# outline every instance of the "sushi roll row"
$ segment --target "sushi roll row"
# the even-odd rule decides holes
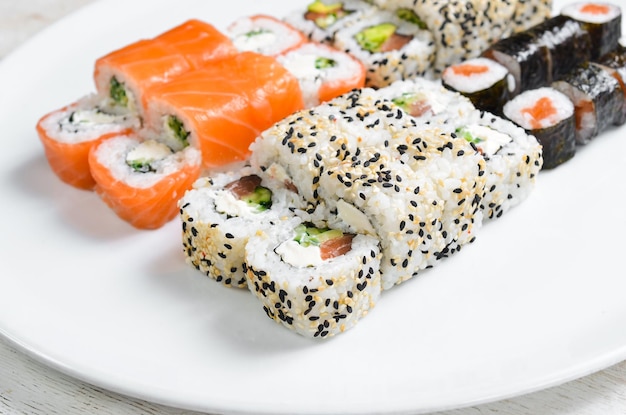
[[[527,28],[530,22],[540,22],[550,16],[551,0],[529,0],[521,2],[450,1],[436,0],[350,0],[337,2],[326,0],[314,0],[303,10],[297,10],[285,16],[284,20],[303,32],[312,40],[329,44],[346,51],[363,62],[367,70],[366,86],[376,88],[387,86],[397,80],[410,79],[414,77],[438,78],[446,67],[461,60],[478,56],[494,42],[513,33]]]
[[[476,108],[468,98],[443,86],[439,83],[422,79],[409,81],[399,81],[378,91],[379,95],[399,106],[414,118],[417,124],[428,128],[436,126],[465,139],[472,144],[485,161],[485,169],[486,183],[480,206],[483,214],[483,220],[487,221],[501,217],[506,212],[526,199],[534,187],[537,175],[543,166],[543,151],[537,138],[510,121],[485,110]]]
[[[183,248],[188,265],[225,286],[247,288],[259,302],[267,317],[306,337],[330,337],[350,329],[376,305],[383,292],[407,281],[473,242],[485,220],[496,219],[529,196],[543,161],[538,141],[512,122],[475,108],[467,98],[434,82],[419,78],[412,81],[398,81],[387,87],[356,89],[312,108],[300,110],[264,131],[252,144],[250,162],[240,170],[223,172],[199,179],[179,201]]]
[[[175,217],[177,199],[204,170],[241,162],[249,157],[249,145],[262,131],[292,112],[320,103],[364,84],[364,69],[361,63],[349,55],[327,45],[310,43],[303,34],[280,20],[263,15],[254,15],[235,21],[224,33],[204,21],[192,19],[153,38],[140,40],[102,56],[94,64],[94,81],[96,92],[43,116],[36,126],[52,171],[64,182],[81,189],[96,191],[117,215],[139,229],[156,229]],[[171,159],[193,161],[193,178],[174,181],[183,187],[156,186],[155,176],[164,174],[159,166]],[[144,214],[125,196],[144,191],[146,186],[155,193],[148,199],[165,209],[146,204],[146,212],[153,208],[163,216]],[[107,140],[115,140],[118,152],[102,151],[107,154],[105,163],[97,157],[89,157],[89,152],[102,153],[96,148]],[[119,174],[102,174],[102,166],[118,166]],[[128,195],[118,192],[116,187],[124,188]],[[142,180],[129,179],[137,175],[146,177]],[[110,160],[116,153],[118,161]]]
[[[325,338],[339,334],[351,328],[375,306],[382,292],[380,268],[381,251],[379,242],[373,235],[354,231],[337,213],[320,206],[313,208],[305,203],[280,166],[272,165],[261,178],[249,165],[237,171],[224,172],[198,180],[179,202],[184,251],[187,263],[210,278],[227,287],[247,288],[258,300],[267,316],[303,336]]]
[[[585,144],[610,127],[624,123],[625,96],[624,79],[619,71],[622,66],[619,56],[623,49],[619,42],[621,34],[621,11],[618,6],[606,3],[575,3],[564,8],[560,14],[526,30],[500,40],[484,52],[483,56],[451,65],[443,73],[442,82],[446,87],[467,97],[478,107],[512,120],[538,138],[544,149],[544,169],[554,168],[575,156],[577,145]]]

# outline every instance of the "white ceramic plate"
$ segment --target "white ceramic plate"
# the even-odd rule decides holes
[[[0,124],[2,128],[0,234],[0,333],[32,356],[79,379],[128,395],[177,407],[223,413],[416,413],[472,405],[533,391],[589,374],[626,358],[626,282],[622,266],[626,219],[626,152],[625,127],[608,131],[580,151],[574,159],[552,171],[541,172],[536,189],[526,202],[482,230],[476,242],[438,267],[384,294],[377,307],[354,329],[329,341],[310,340],[292,334],[266,317],[255,299],[245,291],[224,288],[184,264],[177,220],[157,231],[137,231],[118,219],[92,194],[63,185],[50,171],[34,128],[39,116],[93,90],[91,75],[94,60],[100,55],[142,37],[150,37],[191,17],[200,17],[222,27],[238,15],[264,12],[279,15],[305,4],[305,0],[239,1],[216,5],[205,0],[155,1],[102,1],[78,12],[42,33],[0,64]]]

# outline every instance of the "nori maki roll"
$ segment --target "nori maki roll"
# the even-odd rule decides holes
[[[618,5],[600,2],[578,2],[564,7],[561,12],[562,15],[568,16],[580,22],[585,30],[590,34],[592,46],[592,59],[595,59],[611,51],[617,47],[621,34],[621,10]]]
[[[626,121],[626,48],[619,44],[614,50],[600,57],[596,62],[604,67],[619,83],[625,95],[624,104],[621,109],[621,113],[616,114],[616,118],[613,122],[617,125],[623,125]]]
[[[585,144],[612,125],[619,122],[624,101],[624,94],[621,86],[617,79],[601,66],[593,63],[585,63],[578,66],[561,80],[553,83],[553,87],[568,96],[575,106],[576,130],[576,144]]]
[[[560,79],[578,65],[589,60],[592,54],[592,44],[590,34],[583,28],[579,22],[563,15],[557,15],[535,26],[528,30],[530,34],[536,37],[539,42],[547,47],[550,55],[549,66],[550,70],[546,82],[551,82]]]
[[[511,98],[515,87],[515,80],[506,67],[490,59],[479,57],[452,65],[445,69],[442,75],[442,85],[447,88],[464,96],[470,100],[476,108],[496,114],[501,114],[503,105]]]
[[[481,56],[494,60],[507,68],[510,73],[514,78],[516,84],[512,95],[516,95],[524,91],[537,88],[543,86],[547,83],[551,75],[550,62],[550,51],[547,45],[530,32],[524,31],[515,34],[507,38],[503,38],[484,51]]]
[[[535,136],[542,145],[543,155],[543,169],[551,169],[571,159],[576,152],[574,105],[568,97],[555,89],[548,87],[542,87],[523,92],[507,103],[503,108],[504,116],[523,128],[530,134]]]

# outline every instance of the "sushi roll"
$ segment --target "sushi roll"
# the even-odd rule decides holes
[[[575,108],[576,130],[576,144],[586,144],[610,126],[619,123],[622,117],[622,110],[624,103],[624,93],[619,82],[611,73],[601,66],[594,63],[587,62],[574,68],[568,75],[561,80],[553,83],[552,87],[565,94],[573,103]]]
[[[379,268],[381,254],[377,238],[367,235],[347,233],[338,228],[331,228],[322,223],[301,222],[297,224],[288,223],[266,229],[250,237],[245,249],[245,261],[248,288],[261,303],[267,316],[291,330],[303,336],[313,338],[329,338],[352,328],[373,309],[381,294],[381,282]]]
[[[252,52],[244,52],[215,61],[212,65],[186,73],[161,86],[152,88],[148,97],[144,136],[163,142],[175,151],[189,145],[201,150],[204,168],[217,167],[246,160],[249,155],[249,145],[259,133],[290,113],[303,108],[302,93],[297,79],[273,57]]]
[[[272,179],[263,181],[249,167],[245,166],[237,171],[219,173],[198,179],[179,201],[183,248],[186,262],[194,268],[225,286],[243,288],[247,286],[244,265],[245,246],[250,237],[266,227],[279,226],[281,222],[295,218],[291,211],[301,205],[299,196],[293,191],[293,187],[280,180],[280,174],[274,174]]]
[[[227,27],[226,33],[231,39],[236,48],[240,51],[251,51],[266,55],[275,56],[285,53],[300,46],[308,40],[304,34],[286,22],[272,16],[260,14],[240,18],[236,20]]]
[[[563,7],[560,14],[567,16],[580,22],[585,30],[590,34],[591,40],[591,58],[595,59],[615,49],[621,37],[621,20],[622,16],[620,7],[614,4],[599,2],[576,2]]]
[[[394,103],[416,120],[416,124],[424,124],[435,126],[469,118],[471,114],[477,111],[475,106],[469,99],[458,93],[442,86],[440,82],[419,78],[397,81],[391,85],[377,90],[377,95],[384,99]]]
[[[175,152],[162,143],[152,140],[145,140],[135,135],[114,136],[102,141],[91,149],[88,158],[91,173],[96,183],[95,190],[100,197],[119,217],[138,229],[157,229],[176,217],[178,210],[177,201],[199,177],[201,172],[201,158],[198,150],[189,146],[182,150]]]
[[[477,57],[449,66],[443,71],[441,81],[443,86],[468,98],[476,108],[496,114],[501,114],[503,105],[512,97],[515,89],[515,80],[506,67],[493,60],[481,57]]]
[[[431,267],[473,241],[482,223],[480,202],[484,189],[484,160],[468,142],[436,128],[427,129],[393,103],[380,98],[374,90],[365,89],[346,94],[310,110],[297,112],[264,132],[251,146],[251,165],[259,171],[272,164],[282,165],[304,199],[314,206],[323,203],[331,209],[336,209],[344,222],[352,224],[360,233],[377,235],[382,251],[381,269],[383,289],[388,289],[412,278],[423,270]]]
[[[538,24],[548,19],[552,16],[552,0],[518,0],[514,2],[515,4],[515,10],[510,24],[512,33],[516,33],[525,31]]]
[[[90,94],[65,107],[52,111],[40,118],[36,125],[36,129],[44,150],[49,165],[53,172],[65,183],[83,190],[93,190],[95,183],[89,170],[88,156],[90,149],[104,139],[116,135],[131,134],[140,127],[139,118],[126,114],[118,114],[110,112],[104,102],[94,94]]]
[[[539,43],[545,45],[549,52],[549,71],[546,83],[558,80],[562,78],[578,65],[583,63],[591,59],[593,51],[592,39],[588,31],[584,29],[581,23],[564,15],[558,15],[528,29],[528,33],[535,37]]]
[[[487,112],[480,112],[479,116],[471,119],[467,119],[455,129],[455,133],[474,145],[485,159],[486,169],[486,177],[485,192],[481,202],[484,220],[491,220],[499,218],[515,206],[526,200],[534,188],[537,176],[543,165],[542,147],[536,138],[512,122]]]
[[[382,9],[377,13],[368,15],[351,25],[338,31],[335,36],[334,46],[351,54],[361,61],[366,68],[366,86],[377,88],[386,86],[397,80],[410,79],[416,77],[434,78],[433,65],[436,53],[435,45],[432,34],[421,23]]]
[[[103,97],[108,98],[110,106],[119,112],[143,115],[145,107],[145,93],[152,86],[165,83],[181,74],[205,65],[211,60],[236,54],[237,50],[228,37],[213,26],[197,19],[191,19],[153,38],[140,40],[109,53],[95,61],[94,78],[97,92]]]
[[[543,164],[542,169],[552,169],[564,163],[574,157],[576,152],[576,123],[573,103],[566,95],[551,87],[543,87],[525,91],[506,103],[503,109],[504,116],[526,130],[530,134],[536,137],[542,147]]]
[[[600,57],[596,62],[596,63],[600,65],[612,75],[619,83],[625,95],[624,104],[620,112],[617,113],[614,122],[617,125],[623,125],[626,121],[626,48],[620,44],[616,48],[616,49]]]
[[[347,0],[343,1],[321,0],[314,0],[308,4],[305,10],[295,10],[284,17],[285,21],[305,34],[310,41],[333,45],[335,40],[335,35],[338,30],[360,20],[365,16],[378,11],[378,8],[364,0]]]
[[[417,0],[411,9],[427,26],[428,30],[432,33],[435,44],[436,56],[434,63],[434,70],[437,77],[450,65],[478,56],[493,43],[510,33],[509,26],[515,11],[515,1],[453,0]]]
[[[544,86],[549,82],[551,74],[551,68],[550,51],[548,47],[545,43],[539,41],[536,36],[528,31],[524,31],[515,34],[509,37],[501,39],[483,52],[482,57],[494,60],[507,69],[514,79],[514,85],[513,96],[530,89],[535,89]]]
[[[298,79],[302,93],[305,107],[312,107],[336,97],[353,89],[363,87],[365,83],[365,68],[361,62],[350,55],[344,52],[325,44],[309,42],[277,58],[280,63]]]

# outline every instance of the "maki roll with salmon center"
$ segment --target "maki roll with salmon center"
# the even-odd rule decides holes
[[[88,157],[90,149],[104,139],[117,135],[125,135],[133,133],[140,127],[139,119],[130,115],[112,113],[101,99],[94,94],[90,94],[67,106],[51,112],[40,118],[36,126],[37,133],[44,148],[46,157],[51,169],[63,182],[80,189],[87,190],[92,190],[96,184],[91,174],[88,161]]]
[[[442,73],[442,85],[451,90],[461,94],[469,99],[478,109],[501,115],[502,107],[512,96],[515,86],[515,80],[506,67],[490,59],[480,57],[466,60],[460,63],[449,66]]]
[[[96,183],[95,190],[104,202],[122,219],[139,229],[157,229],[174,218],[178,212],[177,201],[192,185],[199,177],[201,172],[201,159],[199,151],[189,146],[182,150],[174,152],[165,144],[152,140],[144,140],[135,135],[115,136],[102,141],[91,149],[89,155],[89,164],[91,173]]]
[[[265,229],[250,237],[245,249],[245,262],[248,288],[261,303],[266,314],[275,321],[305,337],[328,338],[346,331],[355,326],[375,305],[381,294],[381,279],[379,270],[380,252],[378,241],[374,236],[346,233],[340,229],[306,222],[296,224],[288,223]]]
[[[553,83],[552,87],[565,94],[574,103],[576,124],[576,144],[586,144],[610,126],[621,122],[625,96],[620,83],[610,72],[600,65],[588,62],[574,68],[568,75],[561,80]]]
[[[228,287],[246,287],[245,271],[243,267],[245,246],[249,238],[265,227],[279,226],[282,221],[294,219],[291,210],[301,205],[300,198],[277,174],[273,179],[264,181],[247,166],[236,172],[226,172],[203,178],[195,182],[192,189],[188,190],[178,203],[182,225],[183,250],[186,262],[199,271]]]
[[[591,58],[595,59],[615,49],[621,37],[622,20],[622,15],[620,7],[614,4],[599,2],[576,2],[566,6],[561,10],[561,14],[569,17],[581,23],[582,27],[590,34],[591,42]]]
[[[543,87],[523,92],[505,104],[503,110],[504,116],[526,130],[530,134],[536,137],[542,146],[543,164],[542,169],[551,169],[571,159],[576,154],[576,123],[573,103],[566,95],[551,87]]]
[[[620,112],[617,113],[614,122],[617,125],[623,125],[626,121],[626,48],[620,44],[612,51],[599,58],[596,62],[611,74],[619,83],[625,95],[624,104]]]

